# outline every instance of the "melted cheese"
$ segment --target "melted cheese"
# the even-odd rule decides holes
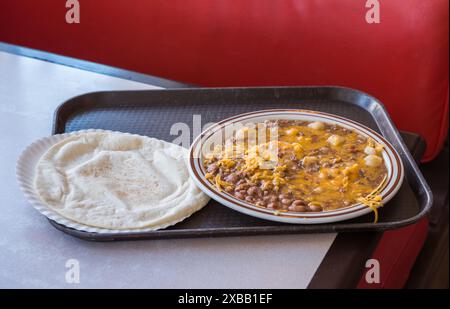
[[[225,143],[224,147],[218,147],[214,149],[213,156],[219,159],[218,164],[228,169],[244,172],[253,183],[257,183],[263,188],[279,188],[282,192],[287,191],[293,192],[307,202],[320,204],[326,210],[338,209],[359,202],[363,203],[375,210],[380,198],[373,192],[382,185],[382,180],[386,178],[386,169],[384,165],[372,166],[368,164],[367,151],[378,161],[382,162],[381,152],[384,148],[371,139],[364,140],[358,133],[338,127],[331,130],[328,125],[306,123],[302,125],[291,125],[279,127],[278,131],[277,140],[271,140],[254,145],[243,140]],[[214,181],[219,189],[231,185],[216,177]],[[271,128],[267,128],[266,136],[270,137]],[[238,147],[242,151],[235,151]]]

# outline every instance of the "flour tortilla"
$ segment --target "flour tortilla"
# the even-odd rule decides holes
[[[199,190],[189,176],[187,169],[187,150],[174,144],[147,137],[116,132],[104,131],[100,132],[84,132],[67,138],[56,144],[45,153],[37,164],[34,186],[42,201],[59,214],[69,219],[85,225],[109,229],[118,229],[163,228],[181,221],[203,207],[210,199]]]

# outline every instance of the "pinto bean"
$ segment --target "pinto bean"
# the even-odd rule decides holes
[[[305,156],[302,160],[302,162],[301,160],[303,166],[309,166],[313,164],[316,164],[318,162],[318,158],[314,156],[310,156],[312,155],[308,156]]]
[[[215,163],[210,165],[209,165],[207,169],[207,171],[214,174],[218,172],[219,168],[217,164]]]
[[[242,200],[245,199],[245,195],[243,194],[239,191],[234,193],[235,197],[237,197],[237,198]]]
[[[300,200],[295,200],[292,202],[292,206],[306,206],[306,203],[304,201]]]
[[[293,202],[292,201],[291,199],[284,198],[286,199],[282,199],[281,202],[283,205],[289,205]]]
[[[292,197],[292,196],[294,193],[292,189],[288,189],[287,192],[288,196],[291,197]]]
[[[235,184],[240,185],[247,182],[245,181],[247,180],[242,179],[241,179]]]
[[[268,204],[267,207],[267,208],[271,209],[275,209],[278,208],[278,203],[274,202],[272,202]]]
[[[226,192],[229,193],[233,192],[234,190],[232,186],[227,186],[225,189]]]
[[[313,189],[313,192],[316,193],[321,193],[325,190],[321,187],[315,187],[317,188]]]
[[[230,183],[234,184],[238,182],[239,178],[237,175],[232,173],[233,174],[228,175],[225,179],[225,181]]]
[[[357,147],[355,145],[351,145],[348,149],[349,153],[354,154],[356,154],[358,151]]]
[[[329,153],[331,149],[328,147],[323,147],[319,149],[319,153],[322,154],[327,154]]]
[[[247,190],[247,194],[251,196],[255,196],[258,195],[258,188],[256,186],[252,186]]]
[[[277,196],[271,195],[269,200],[271,201],[269,202],[277,202],[278,200],[278,198],[276,197]]]
[[[288,198],[288,196],[284,194],[280,194],[278,197],[280,200]]]
[[[331,161],[332,165],[335,165],[342,162],[342,158],[335,158]]]
[[[281,204],[281,209],[284,210],[288,210],[289,205]]]
[[[263,201],[260,201],[256,202],[256,205],[261,207],[265,207],[266,205],[267,204]]]
[[[322,206],[317,204],[312,204],[311,202],[308,206],[309,210],[310,210],[314,212],[319,212],[323,210]]]
[[[306,212],[307,210],[308,209],[304,206],[300,205],[296,206],[293,205],[289,206],[288,210],[298,212]]]
[[[239,185],[236,187],[236,189],[241,190],[247,190],[249,187],[249,185],[245,183],[243,183]]]
[[[316,172],[320,170],[320,165],[318,164],[313,164],[309,166],[306,169],[306,170],[308,173],[312,173]]]
[[[245,199],[247,202],[253,202],[254,201],[254,197],[250,196],[246,196]]]

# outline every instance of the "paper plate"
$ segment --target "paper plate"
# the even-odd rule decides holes
[[[89,132],[113,132],[113,131],[94,129],[88,129],[69,133],[54,135],[40,139],[28,146],[22,153],[17,161],[16,170],[16,175],[20,186],[26,197],[33,207],[46,217],[54,221],[67,227],[83,231],[97,233],[124,233],[122,234],[147,232],[157,230],[171,226],[186,219],[189,215],[172,222],[162,225],[154,226],[150,228],[130,229],[108,229],[90,226],[82,224],[66,218],[61,215],[44,203],[34,189],[34,182],[36,165],[44,153],[54,145],[59,142],[68,137]],[[119,132],[125,134],[133,135],[133,134]]]

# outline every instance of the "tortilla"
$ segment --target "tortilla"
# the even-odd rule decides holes
[[[118,132],[103,131],[99,132],[84,132],[67,138],[51,147],[42,157],[37,164],[34,185],[35,189],[42,201],[59,214],[69,219],[85,225],[109,229],[136,229],[145,228],[158,229],[172,225],[186,218],[206,205],[209,198],[199,190],[189,176],[186,163],[188,149],[157,139]]]

